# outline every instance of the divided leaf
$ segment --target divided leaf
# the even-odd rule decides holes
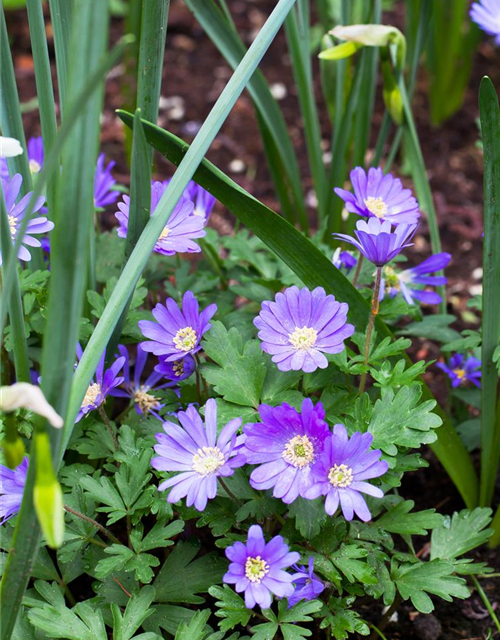
[[[443,524],[443,516],[435,512],[435,509],[430,509],[414,513],[410,513],[414,506],[414,502],[410,500],[400,502],[394,506],[380,517],[375,524],[380,527],[392,533],[404,535],[426,535],[427,530],[434,529]]]
[[[459,512],[455,512],[452,517],[446,516],[440,527],[433,531],[431,539],[431,559],[447,559],[452,561],[456,558],[481,545],[486,543],[494,530],[485,528],[491,523],[491,509],[479,507],[471,511],[466,509]]]

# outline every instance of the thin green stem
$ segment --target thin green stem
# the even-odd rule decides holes
[[[358,260],[356,267],[356,268],[352,283],[354,287],[356,287],[359,279],[364,258],[365,257],[361,254],[360,253]]]
[[[370,318],[369,319],[366,334],[364,349],[364,358],[363,363],[364,367],[368,367],[368,364],[370,352],[371,341],[375,320],[378,314],[380,303],[379,298],[382,273],[382,267],[378,265],[376,273],[374,291],[372,299]],[[360,396],[364,391],[366,383],[367,371],[364,371],[360,383],[359,392]]]
[[[381,634],[381,630],[382,632],[388,624],[392,616],[399,606],[401,602],[401,597],[398,592],[392,604],[385,613],[382,618],[377,628],[372,626],[373,630],[368,640],[376,640],[377,636],[384,638]]]
[[[114,429],[109,418],[106,413],[104,408],[101,404],[98,408],[98,412],[106,427],[112,439],[116,451],[119,449],[119,445],[117,437]]]
[[[492,620],[496,627],[498,632],[500,632],[500,622],[495,612],[487,595],[481,586],[479,582],[475,576],[472,576],[472,580],[474,584],[476,589],[489,613]]]
[[[64,510],[69,513],[79,518],[95,527],[100,531],[114,543],[117,544],[121,544],[118,538],[117,538],[106,528],[95,520],[76,510],[72,508],[67,505],[64,505]]]
[[[243,502],[238,498],[235,495],[228,487],[225,481],[219,475],[218,480],[220,484],[224,490],[228,495],[238,506],[242,506]]]

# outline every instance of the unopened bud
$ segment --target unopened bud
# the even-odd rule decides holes
[[[22,408],[36,413],[47,419],[54,428],[61,428],[64,424],[63,420],[46,400],[44,395],[40,388],[34,385],[27,383],[17,383],[10,386],[4,386],[0,387],[0,409],[5,412],[10,412]]]
[[[383,98],[387,109],[393,121],[398,125],[402,125],[404,118],[404,112],[402,95],[396,80],[389,60],[381,56],[381,66],[383,78]]]
[[[389,45],[396,45],[397,50],[396,57],[396,66],[398,70],[402,70],[404,65],[406,54],[406,39],[400,30],[395,27],[391,26],[375,24],[359,24],[357,25],[337,26],[328,33],[341,40],[355,44],[359,47],[364,46],[372,46],[385,47]]]
[[[36,431],[34,441],[36,452],[36,467],[33,500],[37,516],[43,533],[48,545],[52,548],[58,548],[62,545],[64,537],[64,517],[63,500],[61,487],[55,475],[52,461],[48,433]]]
[[[5,439],[2,444],[5,460],[7,467],[11,469],[15,469],[22,461],[26,453],[24,444],[21,438],[18,436],[12,441]]]

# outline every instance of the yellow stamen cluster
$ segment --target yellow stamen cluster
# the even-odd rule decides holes
[[[400,281],[394,268],[386,266],[383,270],[383,276],[385,279],[385,285],[387,289],[394,288],[398,290],[400,289]]]
[[[455,368],[457,369],[453,369],[453,371],[457,377],[461,380],[466,376],[466,372],[465,370],[460,368]]]
[[[288,336],[290,344],[297,350],[307,350],[312,348],[315,346],[317,339],[317,332],[315,329],[308,327],[304,327],[300,328],[296,327],[294,331]]]
[[[8,221],[12,240],[14,240],[16,235],[17,230],[16,223],[16,219],[13,215],[8,215]]]
[[[101,386],[97,383],[92,383],[88,388],[81,406],[85,407],[91,404],[95,404],[96,399],[101,392]]]
[[[192,469],[202,476],[208,476],[214,473],[225,464],[225,457],[221,450],[217,447],[204,447],[198,449],[197,453],[193,456],[192,463]]]
[[[154,396],[149,394],[142,387],[136,391],[134,397],[134,401],[139,407],[144,414],[148,414],[151,410],[159,408],[160,404],[158,400]]]
[[[29,161],[29,167],[31,174],[35,174],[39,173],[41,169],[41,165],[36,161],[32,159],[32,160]]]
[[[339,488],[345,488],[351,485],[353,481],[353,474],[352,469],[348,467],[344,464],[339,465],[335,464],[330,470],[328,476],[328,480],[334,487]]]
[[[285,461],[297,468],[302,468],[309,465],[314,460],[314,447],[310,439],[306,436],[298,435],[289,440],[284,449],[282,456]]]
[[[158,241],[160,241],[166,239],[170,232],[171,231],[169,227],[167,226],[165,226],[160,235],[158,239]]]
[[[175,347],[180,351],[188,352],[196,346],[197,339],[197,335],[192,327],[186,327],[178,330],[173,340]]]
[[[388,207],[382,198],[378,197],[373,197],[371,196],[365,199],[364,198],[364,203],[368,210],[372,213],[378,218],[382,218],[386,215],[388,211]]]
[[[245,564],[245,575],[250,582],[254,583],[259,584],[265,576],[269,571],[269,564],[259,556],[253,557],[248,557]]]

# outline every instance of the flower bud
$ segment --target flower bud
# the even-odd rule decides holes
[[[34,442],[36,453],[36,461],[35,482],[33,494],[33,500],[37,516],[48,545],[52,548],[58,548],[62,545],[64,537],[64,514],[62,492],[61,487],[55,475],[51,455],[49,439],[47,432],[36,432]]]
[[[381,55],[381,67],[383,78],[383,98],[387,109],[393,121],[398,125],[402,125],[404,118],[404,113],[402,96],[394,75],[391,64],[387,58]]]
[[[5,458],[6,465],[10,469],[15,469],[22,461],[26,453],[24,444],[21,438],[18,436],[13,440],[4,439],[2,446]]]
[[[43,393],[39,387],[26,383],[17,383],[11,386],[6,386],[0,387],[0,409],[5,412],[11,412],[17,409],[22,408],[36,413],[47,419],[54,428],[62,428],[64,421],[47,401]]]

